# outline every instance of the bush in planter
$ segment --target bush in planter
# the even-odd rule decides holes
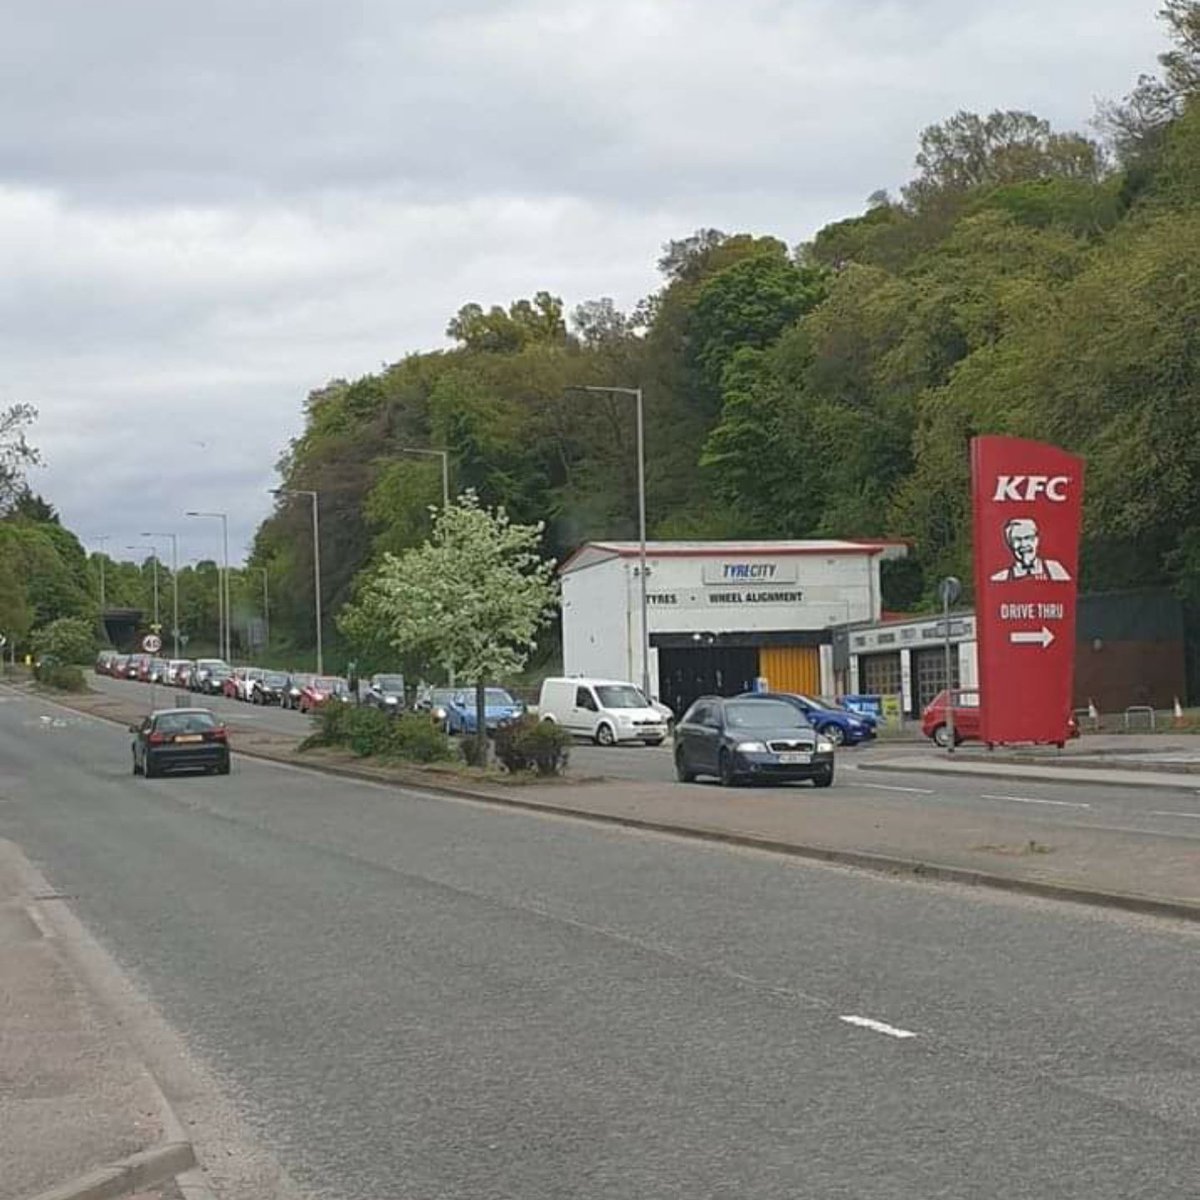
[[[539,776],[557,776],[566,768],[569,755],[570,735],[553,721],[542,721],[533,715],[527,714],[517,720],[501,726],[497,731],[494,741],[496,756],[511,774],[534,770]]]
[[[82,692],[87,690],[87,683],[80,668],[72,664],[64,664],[47,655],[39,661],[34,669],[35,679],[43,685],[57,690],[69,692]]]
[[[426,715],[413,713],[393,718],[381,713],[390,728],[387,754],[413,762],[424,763],[452,761],[455,757],[455,749],[449,737]]]

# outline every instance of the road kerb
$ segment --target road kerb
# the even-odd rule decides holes
[[[42,1192],[30,1200],[116,1200],[175,1178],[197,1166],[193,1148],[188,1141],[169,1143],[138,1154]]]
[[[488,805],[643,831],[709,843],[723,844],[864,870],[897,878],[946,882],[1146,915],[1200,922],[1200,904],[1160,897],[1087,888],[1074,884],[1037,880],[883,854],[783,841],[729,830],[651,820],[635,816],[599,812],[450,785],[437,781],[410,781],[390,779],[343,764],[304,762],[256,751],[239,750],[238,755],[301,770],[307,770],[409,791],[424,792]],[[898,764],[858,764],[857,770],[914,772]],[[112,724],[124,725],[119,719],[89,713]],[[995,778],[1019,779],[1024,776],[997,772]],[[982,775],[977,771],[961,768],[956,773]],[[1045,783],[1044,774],[1029,777]],[[1182,791],[1195,790],[1177,784]]]
[[[1182,775],[1177,778],[1163,778],[1169,773],[1161,771],[1158,778],[1146,770],[1143,777],[1135,781],[1106,778],[1100,770],[1093,768],[1073,768],[1066,765],[1035,768],[1013,763],[1003,770],[985,763],[952,763],[940,761],[936,764],[911,762],[893,761],[856,763],[855,769],[861,771],[904,774],[922,774],[930,778],[948,776],[1059,784],[1130,788],[1150,788],[1158,790],[1193,793],[1200,789],[1200,781],[1194,776]],[[1063,772],[1074,769],[1087,770],[1088,778],[1082,779],[1066,776]],[[1111,772],[1122,768],[1108,767]]]

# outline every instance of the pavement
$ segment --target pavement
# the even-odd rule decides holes
[[[19,844],[231,1103],[238,1119],[305,1194],[325,1200],[389,1200],[393,1197],[508,1200],[782,1200],[796,1197],[1108,1200],[1193,1198],[1200,1173],[1200,1038],[1194,1012],[1200,980],[1200,931],[1189,924],[868,873],[327,776],[240,756],[230,777],[134,780],[125,731],[21,695],[0,703],[0,836]],[[170,1097],[207,1170],[224,1164],[219,1122],[194,1096]],[[693,805],[752,813],[772,794],[680,788]],[[804,814],[817,793],[791,789],[776,797]],[[839,782],[847,808],[864,802],[859,789]],[[275,1196],[245,1186],[226,1196]],[[578,792],[623,791],[602,783]]]
[[[11,843],[0,844],[0,1051],[0,1200],[19,1200],[39,1193],[65,1200],[97,1194],[102,1180],[125,1177],[128,1187],[111,1195],[134,1194],[159,1200],[183,1200],[177,1175],[192,1179],[194,1162],[190,1145],[176,1138],[168,1109],[156,1084],[112,1015],[92,995],[74,967],[45,911],[52,895]]]

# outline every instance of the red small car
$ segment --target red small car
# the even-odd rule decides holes
[[[980,696],[978,689],[956,689],[954,693],[953,710],[954,740],[956,745],[966,741],[981,741]],[[948,746],[950,737],[947,722],[948,691],[942,690],[922,711],[922,733],[943,749]],[[1078,725],[1072,714],[1068,718],[1068,736],[1073,739],[1080,736]]]
[[[244,673],[244,668],[236,668],[221,682],[221,694],[227,698],[234,699],[240,698],[239,693],[239,683]]]
[[[347,681],[337,677],[312,677],[301,690],[297,706],[302,713],[308,713],[335,699],[347,703],[351,698]]]

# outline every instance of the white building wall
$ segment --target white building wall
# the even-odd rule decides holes
[[[563,658],[564,673],[611,678],[636,680],[640,672],[640,663],[636,674],[633,669],[631,635],[634,635],[627,595],[628,580],[624,561],[612,559],[562,577]]]

